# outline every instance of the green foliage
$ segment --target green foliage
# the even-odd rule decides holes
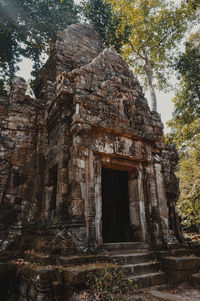
[[[190,226],[196,226],[200,231],[200,160],[197,161],[192,152],[188,151],[186,155],[181,160],[180,165],[180,169],[178,173],[180,180],[180,184],[181,194],[179,199],[177,203],[177,208],[180,215],[182,219],[182,224],[187,227]]]
[[[115,45],[116,50],[119,51],[123,44],[128,41],[128,37],[130,33],[130,29],[128,25],[126,27],[123,34],[117,34],[117,31],[120,29],[122,20],[121,19],[120,14],[116,14],[112,9],[110,4],[106,1],[102,0],[88,0],[82,2],[81,6],[81,10],[84,17],[93,27],[100,35],[102,39],[106,46],[111,46]]]
[[[78,12],[73,0],[63,0],[61,5],[60,0],[0,0],[0,81],[0,94],[5,93],[5,80],[10,80],[13,76],[17,69],[17,64],[21,56],[27,57],[34,61],[34,70],[36,70],[40,67],[42,54],[49,53],[49,50],[52,44],[55,41],[56,31],[65,29],[69,25],[78,21]]]
[[[180,81],[179,89],[177,90],[175,98],[173,100],[175,106],[175,110],[173,114],[173,119],[169,123],[172,129],[171,136],[174,142],[178,145],[179,149],[183,151],[189,147],[195,147],[196,142],[199,135],[200,103],[200,38],[200,32],[197,32],[191,36],[189,40],[186,44],[185,52],[179,55],[175,62],[175,68],[178,73]]]
[[[89,289],[90,293],[92,293],[96,300],[113,301],[111,300],[120,301],[124,300],[128,301],[131,290],[133,290],[131,286],[133,282],[126,280],[125,281],[125,277],[122,271],[122,269],[117,266],[116,266],[108,264],[102,269],[100,269],[95,272],[97,273],[90,273],[88,276],[87,282],[86,284]]]
[[[187,0],[187,3],[194,9],[199,9],[200,7],[200,0]]]
[[[145,83],[147,83],[147,73],[145,69],[147,64],[146,55],[150,63],[152,76],[156,83],[157,81],[156,88],[161,89],[167,89],[168,85],[168,80],[171,75],[166,72],[171,63],[171,57],[173,56],[185,34],[191,27],[192,22],[197,19],[197,12],[191,9],[191,7],[187,5],[185,1],[178,5],[175,5],[172,1],[164,0],[138,0],[132,1],[120,0],[108,0],[115,12],[120,14],[121,18],[121,26],[118,32],[123,35],[125,27],[128,25],[130,28],[130,35],[128,43],[124,43],[122,48],[123,56],[132,66],[134,68],[134,72],[142,77]]]
[[[178,175],[180,179],[180,188],[181,192],[177,207],[182,219],[183,224],[189,226],[194,225],[198,227],[200,226],[200,32],[197,32],[191,36],[185,46],[185,52],[180,54],[175,63],[175,68],[179,75],[180,81],[180,86],[176,93],[174,100],[175,110],[173,114],[173,118],[169,123],[172,130],[169,138],[171,142],[175,142],[179,150],[180,158]]]

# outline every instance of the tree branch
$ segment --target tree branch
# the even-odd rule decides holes
[[[170,32],[168,33],[159,41],[160,42],[155,45],[151,47],[150,47],[148,51],[152,50],[154,48],[161,46],[161,43],[173,32]]]
[[[131,42],[129,42],[130,45],[134,53],[135,52],[141,59],[145,60],[145,57],[140,54],[133,46]],[[143,47],[138,48],[140,49]]]

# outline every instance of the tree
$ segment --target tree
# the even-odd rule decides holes
[[[192,6],[193,9],[198,9],[200,6],[200,0],[187,0],[187,3]]]
[[[82,1],[80,10],[82,11],[83,16],[93,27],[100,35],[105,45],[109,47],[115,45],[116,50],[119,52],[123,44],[128,42],[128,38],[130,31],[127,24],[123,34],[117,33],[120,28],[121,24],[121,19],[120,15],[115,13],[112,9],[111,5],[107,2],[103,0],[88,0],[88,1]]]
[[[181,191],[179,199],[177,203],[177,207],[179,215],[180,215],[182,220],[182,224],[187,227],[190,226],[196,227],[200,232],[200,160],[196,158],[194,149],[189,149],[181,159],[179,165],[179,170],[177,174],[180,180],[180,191]],[[199,148],[200,147],[200,143],[198,143]]]
[[[5,81],[12,78],[18,67],[17,66],[21,56],[27,57],[34,61],[34,70],[38,69],[41,63],[41,57],[43,53],[48,53],[51,46],[55,39],[57,31],[65,29],[70,24],[78,22],[78,13],[77,6],[75,5],[73,0],[63,0],[62,5],[59,0],[0,0],[0,78],[1,76],[0,85],[0,94],[5,93]]]
[[[174,101],[175,109],[173,114],[173,118],[169,123],[172,131],[168,138],[169,138],[171,142],[175,142],[178,148],[180,156],[178,175],[180,179],[180,190],[181,192],[177,207],[182,218],[184,225],[189,226],[194,225],[200,229],[200,150],[200,31],[199,31],[191,35],[185,46],[185,52],[180,54],[176,60],[174,66],[179,75],[180,85],[173,100]]]
[[[111,5],[116,14],[119,14],[121,19],[121,27],[118,29],[117,34],[123,35],[126,26],[129,26],[131,32],[130,34],[128,43],[123,43],[122,50],[123,57],[129,62],[134,69],[134,72],[140,75],[144,80],[149,89],[151,98],[152,110],[157,112],[157,103],[155,91],[155,86],[159,89],[165,89],[167,86],[167,80],[169,76],[166,71],[170,64],[170,59],[174,51],[184,36],[186,32],[190,27],[192,21],[196,19],[197,11],[194,10],[184,2],[177,6],[171,2],[166,0],[136,0],[132,1],[124,0],[107,0]],[[157,80],[156,86],[153,81]]]
[[[174,66],[175,69],[178,73],[180,81],[179,85],[179,89],[177,90],[175,98],[173,100],[175,108],[173,115],[173,119],[169,123],[172,130],[171,134],[171,138],[177,145],[182,153],[187,149],[195,145],[196,138],[200,133],[199,123],[200,119],[200,31],[195,32],[197,33],[191,35],[189,39],[185,44],[185,52],[180,54],[175,61]]]

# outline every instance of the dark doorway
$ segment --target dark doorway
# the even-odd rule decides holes
[[[103,168],[102,171],[102,213],[103,235],[103,243],[112,242],[124,242],[131,241],[131,232],[129,212],[128,186],[128,172]]]

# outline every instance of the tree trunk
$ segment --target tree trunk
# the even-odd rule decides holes
[[[153,85],[152,76],[151,65],[147,54],[145,50],[144,52],[145,58],[145,69],[147,77],[148,82],[148,86],[150,94],[151,100],[151,110],[157,112],[157,100],[155,92]]]

